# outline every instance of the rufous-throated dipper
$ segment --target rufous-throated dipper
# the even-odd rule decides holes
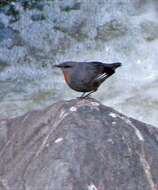
[[[118,63],[113,63],[109,64],[96,61],[88,62],[79,62],[71,61],[67,61],[57,65],[52,66],[55,67],[56,67],[61,69],[64,75],[65,80],[69,87],[79,92],[83,92],[83,93],[81,97],[84,98],[88,96],[92,93],[96,91],[101,84],[102,83],[108,78],[115,73],[116,68],[120,67],[121,65],[121,63],[117,62]]]

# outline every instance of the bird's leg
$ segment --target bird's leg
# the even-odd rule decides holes
[[[83,92],[81,96],[81,97],[85,97],[83,96],[87,93]]]
[[[85,94],[85,93],[84,91],[80,97],[77,98],[83,98]]]
[[[96,90],[92,90],[94,91],[91,91],[87,94],[84,96],[82,96],[82,98],[86,98],[90,96],[89,95],[95,92],[96,92]]]

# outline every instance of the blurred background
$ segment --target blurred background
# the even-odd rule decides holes
[[[79,61],[100,61],[109,63],[114,62],[122,62],[123,66],[117,70],[116,74],[106,81],[93,96],[104,104],[110,106],[127,115],[148,123],[158,126],[158,0],[56,0],[1,0],[0,3],[0,118],[13,117],[20,115],[32,110],[44,108],[60,100],[64,99],[69,100],[81,94],[73,91],[65,85],[61,71],[51,69],[51,65],[70,60]]]

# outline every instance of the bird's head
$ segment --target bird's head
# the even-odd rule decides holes
[[[60,68],[62,71],[64,75],[65,81],[69,84],[71,80],[71,74],[73,70],[71,69],[75,66],[75,62],[64,62],[62,63],[57,65],[53,65],[53,67]]]
[[[70,68],[74,67],[74,63],[72,62],[64,62],[62,63],[57,65],[53,65],[53,67],[55,67],[59,68],[63,71],[68,71]]]

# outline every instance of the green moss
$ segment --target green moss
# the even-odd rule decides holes
[[[45,20],[46,19],[45,15],[41,14],[35,14],[31,16],[31,19],[34,21],[38,21]]]
[[[7,67],[10,66],[7,62],[0,59],[0,71],[1,71]]]
[[[61,10],[67,12],[69,12],[75,10],[79,10],[81,5],[81,4],[77,2],[75,3],[71,6],[69,6],[61,7]]]
[[[3,7],[13,2],[16,2],[16,0],[0,0],[0,7]]]
[[[9,4],[9,7],[7,11],[6,10],[6,15],[11,16],[13,17],[11,19],[10,22],[14,22],[18,20],[19,20],[20,16],[19,12],[20,11],[16,10],[15,6],[11,4],[10,6]]]
[[[0,19],[0,31],[2,28],[3,30],[5,26],[1,21]]]
[[[13,2],[17,2],[21,3],[21,4],[24,8],[25,9],[32,9],[33,8],[42,9],[42,6],[41,6],[37,4],[46,2],[50,1],[54,1],[52,0],[0,0],[0,8],[4,7],[4,6],[8,5]]]
[[[64,8],[63,11],[68,12],[69,12],[73,9],[72,8],[67,6],[67,7]]]
[[[44,4],[45,2],[52,1],[50,0],[23,0],[21,3],[24,9],[24,10],[31,9],[37,9],[41,11],[43,10]]]
[[[46,3],[50,1],[54,1],[52,0],[0,0],[0,12],[2,12],[7,15],[10,16],[10,23],[12,23],[18,21],[20,18],[20,13],[18,9],[17,8],[16,4],[13,3],[20,3],[24,10],[31,9],[36,9],[40,11],[43,11],[43,9]],[[37,17],[39,18],[33,16],[32,20],[33,19],[38,20],[42,20],[46,19],[44,15],[40,14],[42,15]]]

